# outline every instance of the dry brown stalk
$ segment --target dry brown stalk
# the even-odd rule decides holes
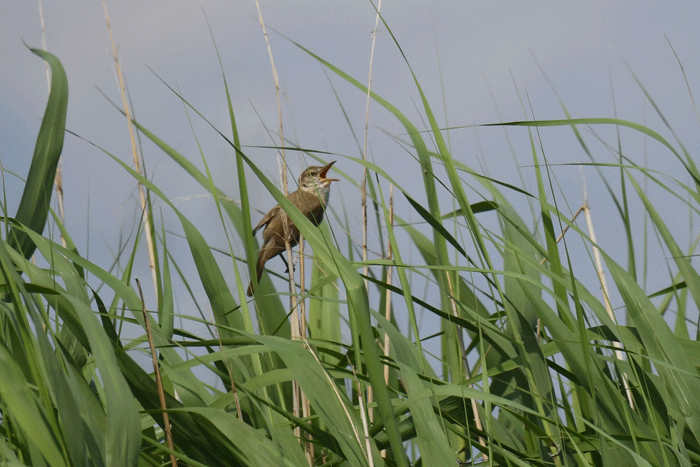
[[[288,193],[287,170],[287,166],[284,145],[283,119],[282,118],[278,76],[265,24],[258,0],[255,1],[260,23],[268,50],[275,85],[275,89],[278,111],[278,116],[280,132],[280,152],[282,159],[281,175],[283,188],[283,192],[286,197]],[[288,241],[288,224],[284,223],[285,232],[284,233],[287,261],[289,269],[290,306],[292,311],[291,318],[292,323],[291,330],[293,339],[304,338],[299,329],[300,317],[300,312],[297,301],[296,290],[294,279],[294,274],[292,248]],[[292,383],[293,389],[293,412],[296,417],[303,416],[301,408],[304,405],[301,399],[302,395],[297,380]],[[313,465],[313,451],[306,450],[306,455],[310,465]],[[302,443],[301,427],[296,427],[294,432]],[[304,239],[302,237],[299,242],[301,250],[303,247]],[[303,265],[301,273],[303,277]],[[303,262],[302,256],[300,261]]]
[[[118,78],[121,97],[128,128],[130,139],[135,171],[143,176],[139,153],[137,148],[135,135],[130,108],[128,104],[123,73],[120,64],[105,0],[102,0],[103,7],[111,44]],[[155,257],[152,231],[151,218],[146,200],[144,188],[142,184],[138,181],[138,188],[141,206],[146,232],[146,239],[149,258],[149,263],[156,300],[159,300],[155,264]]]
[[[394,217],[394,185],[390,183],[389,215],[389,224],[393,229]],[[391,311],[392,295],[387,289],[385,304],[385,318],[389,323],[391,320]],[[384,346],[383,353],[388,358],[390,354],[390,340],[388,334],[385,333],[384,340]],[[389,265],[387,268],[387,277],[386,281],[388,286],[392,285],[393,266]],[[393,259],[393,253],[391,241],[388,241],[387,256],[388,261]],[[384,365],[384,378],[387,385],[389,384],[389,365]]]
[[[582,205],[578,210],[572,218],[570,222],[571,223],[573,223],[576,219],[579,214],[586,208],[586,205]],[[556,242],[557,243],[561,242],[560,241],[568,230],[569,226],[567,225],[563,230],[561,234],[557,237]],[[547,258],[543,258],[540,263],[540,266],[544,264]]]
[[[161,409],[163,411],[164,431],[168,447],[172,452],[174,449],[174,444],[172,438],[171,427],[167,410],[167,406],[160,372],[159,368],[157,355],[150,326],[149,317],[146,307],[142,289],[138,278],[134,278],[136,283],[142,304],[142,309],[146,330],[148,340],[152,357],[152,360],[158,391]],[[177,460],[174,454],[170,453],[171,466],[177,467]]]
[[[605,309],[613,323],[617,324],[617,320],[614,314],[609,298],[609,292],[599,250],[597,244],[595,233],[592,220],[591,212],[586,198],[583,208],[590,238],[593,244],[593,251],[596,270],[601,286],[603,292]],[[623,384],[630,407],[634,410],[635,405],[627,374],[623,373]],[[618,360],[623,361],[625,357],[622,344],[616,340],[611,343],[615,349],[614,353]]]
[[[471,379],[471,373],[467,359],[465,346],[461,326],[456,325],[456,333],[462,359],[466,379]],[[456,302],[454,298],[454,289],[450,272],[446,270],[446,275],[449,291],[452,314],[455,318],[459,318]],[[471,400],[471,406],[476,428],[481,431],[483,431],[483,426],[478,409],[478,403],[473,397]],[[480,436],[479,441],[480,445],[485,448],[486,446],[486,440]],[[482,463],[488,462],[488,457],[486,454],[482,454]],[[474,388],[473,384],[469,384],[468,387],[473,389]]]
[[[378,0],[377,13],[375,21],[375,26],[372,33],[372,43],[370,55],[367,88],[367,96],[364,135],[364,139],[362,156],[364,161],[367,161],[369,112],[371,100],[371,90],[373,63],[379,19],[380,19],[381,0]],[[361,187],[361,206],[362,228],[362,256],[365,264],[363,268],[363,274],[367,277],[369,271],[368,262],[368,239],[367,232],[368,228],[367,215],[367,183],[368,169],[364,165],[363,172],[363,179]],[[372,403],[373,397],[372,387],[370,385],[367,390],[367,400],[368,406]],[[373,413],[371,410],[369,414],[370,421],[373,420]],[[365,288],[368,288],[368,280],[365,278]]]

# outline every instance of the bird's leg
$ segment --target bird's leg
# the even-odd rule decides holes
[[[279,256],[283,261],[285,265],[286,268],[285,273],[289,273],[289,265],[287,260],[285,259],[284,254],[286,252],[283,252],[279,254]]]

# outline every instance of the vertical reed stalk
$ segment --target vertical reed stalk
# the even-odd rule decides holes
[[[371,98],[371,89],[373,65],[377,31],[380,17],[381,0],[378,0],[377,13],[375,21],[375,26],[373,30],[367,85],[367,96],[365,120],[364,133],[364,139],[362,156],[364,161],[367,161],[369,115]],[[368,227],[367,208],[367,183],[368,169],[364,165],[363,172],[363,177],[361,189],[361,206],[362,228],[362,256],[364,264],[363,269],[363,274],[367,277],[369,269],[368,264],[367,231]],[[367,391],[367,402],[369,406],[374,398],[371,385]],[[373,413],[369,412],[370,422],[373,418]],[[365,278],[365,288],[368,288],[368,282]]]
[[[135,279],[142,305],[142,311],[147,335],[147,339],[149,343],[154,371],[158,392],[161,409],[163,413],[164,430],[167,446],[173,452],[174,446],[169,418],[163,385],[158,362],[157,354],[154,343],[150,325],[149,318],[140,282],[137,277]],[[174,454],[170,453],[171,466],[177,467],[178,463]]]
[[[105,0],[102,3],[112,48],[113,56],[117,73],[121,97],[129,133],[135,171],[144,176],[142,171],[140,157],[136,143],[135,133],[130,110],[127,99],[125,87],[125,82],[118,55]],[[146,233],[146,239],[149,258],[149,267],[151,274],[156,299],[157,303],[159,299],[155,266],[155,254],[153,240],[151,218],[149,211],[144,188],[142,184],[138,181],[138,187],[139,195]]]

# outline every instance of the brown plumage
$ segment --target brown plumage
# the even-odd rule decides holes
[[[266,262],[278,255],[287,263],[282,254],[285,250],[285,230],[287,234],[287,239],[291,247],[297,246],[300,238],[300,232],[293,222],[278,204],[266,214],[253,231],[254,236],[263,226],[263,244],[256,265],[257,282],[259,282]],[[325,208],[327,205],[330,192],[330,183],[338,179],[326,178],[327,172],[336,161],[322,167],[309,167],[301,175],[299,181],[299,189],[291,193],[287,197],[314,225],[318,225],[322,222]],[[253,281],[252,279],[246,292],[249,297],[253,295]]]

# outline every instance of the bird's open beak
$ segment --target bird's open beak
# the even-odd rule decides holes
[[[333,161],[323,167],[319,174],[319,177],[324,180],[333,181],[341,181],[337,179],[327,178],[326,177],[327,173],[336,161]]]

